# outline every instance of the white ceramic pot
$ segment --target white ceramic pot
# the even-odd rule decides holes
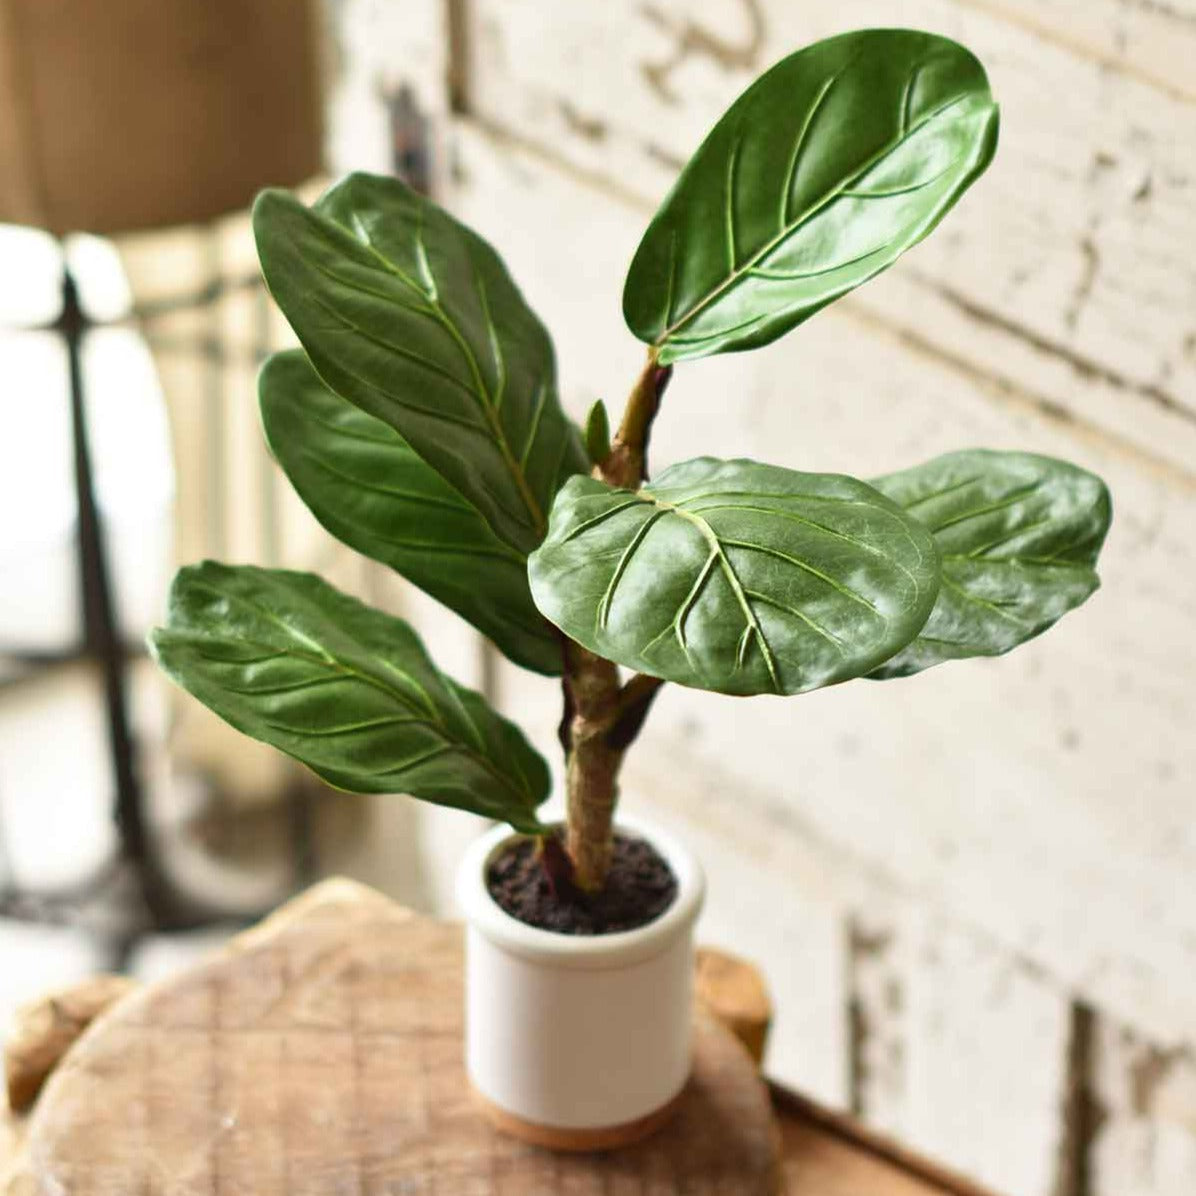
[[[474,1090],[499,1126],[542,1145],[589,1150],[622,1144],[646,1135],[662,1123],[688,1080],[691,1064],[693,929],[704,895],[704,877],[694,856],[669,836],[634,819],[620,819],[618,828],[648,840],[669,863],[679,887],[672,905],[654,921],[634,931],[595,936],[573,936],[531,927],[506,914],[489,895],[485,879],[491,859],[515,835],[501,826],[471,845],[458,871],[457,895],[467,922],[466,1016],[466,1066]]]

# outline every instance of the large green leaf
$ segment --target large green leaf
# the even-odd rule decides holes
[[[207,562],[180,570],[171,588],[167,625],[150,633],[151,651],[169,676],[234,727],[295,757],[336,788],[365,793],[405,793],[435,803],[469,810],[531,832],[539,826],[535,811],[549,793],[548,767],[513,724],[496,714],[480,696],[437,671],[413,630],[403,621],[370,608],[310,574]]]
[[[616,489],[588,477],[571,478],[556,498],[545,543],[528,559],[533,596],[541,611],[575,641],[619,664],[686,685],[733,694],[798,693],[868,672],[912,640],[928,617],[938,589],[938,560],[933,540],[921,525],[864,482],[837,475],[806,474],[750,462],[700,458],[671,467],[639,493]]]
[[[874,480],[873,484],[933,532],[942,557],[943,583],[934,610],[918,638],[871,675],[878,679],[909,675],[951,659],[999,655],[1043,632],[1064,614],[1084,602],[1100,585],[1094,567],[1111,520],[1111,500],[1102,479],[1066,462],[1027,453],[974,450],[946,454],[917,467]]]
[[[559,675],[562,663],[560,634],[539,614],[530,596],[524,554],[502,542],[473,508],[430,467],[389,426],[336,395],[325,386],[300,350],[289,350],[270,357],[259,377],[259,399],[267,438],[274,453],[301,498],[325,528],[349,546],[389,566],[471,622],[516,663],[545,674]]]
[[[253,224],[265,280],[322,378],[337,393],[394,428],[413,449],[474,506],[503,542],[525,553],[539,543],[552,497],[565,477],[589,468],[580,437],[561,409],[557,395],[551,340],[488,243],[394,178],[355,173],[331,189],[309,210],[288,192],[264,191],[254,205]]]
[[[770,69],[735,102],[700,146],[649,226],[630,267],[623,298],[625,320],[638,338],[658,348],[661,363],[766,344],[885,268],[931,230],[990,161],[997,145],[998,114],[982,67],[970,52],[944,37],[906,30],[869,30],[836,36],[797,52]]]

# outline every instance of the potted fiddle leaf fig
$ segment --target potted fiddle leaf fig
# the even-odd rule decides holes
[[[349,546],[388,566],[468,620],[515,663],[563,683],[564,823],[542,819],[550,769],[511,721],[439,670],[411,627],[308,574],[207,562],[180,571],[151,647],[167,674],[238,729],[295,757],[336,788],[363,793],[398,793],[479,813],[501,824],[470,851],[458,877],[468,927],[467,1064],[475,1090],[503,1125],[541,1141],[586,1146],[644,1134],[662,1120],[689,1074],[691,935],[704,887],[697,861],[660,829],[615,817],[620,766],[665,682],[731,695],[794,695],[855,678],[896,679],[953,659],[999,655],[1039,634],[1097,589],[1096,560],[1110,521],[1110,498],[1100,479],[1066,462],[1026,453],[963,450],[871,480],[705,456],[648,474],[648,435],[675,368],[710,354],[761,348],[882,270],[929,233],[994,156],[999,116],[982,66],[967,50],[942,37],[907,30],[868,30],[821,41],[777,63],[733,104],[695,153],[645,232],[626,279],[622,310],[648,357],[615,430],[599,404],[579,429],[559,404],[551,340],[489,243],[395,179],[354,173],[309,207],[279,190],[258,198],[253,221],[265,280],[303,347],[271,358],[259,377],[264,430],[277,460],[319,522]],[[668,401],[686,401],[680,377]]]

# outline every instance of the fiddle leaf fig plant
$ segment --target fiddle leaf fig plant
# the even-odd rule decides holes
[[[553,880],[584,894],[601,890],[609,868],[620,766],[665,681],[731,695],[792,695],[856,678],[900,678],[949,660],[999,655],[1038,635],[1097,589],[1096,561],[1111,518],[1109,494],[1098,477],[1063,461],[1021,452],[961,451],[870,481],[742,460],[697,457],[649,477],[646,448],[676,363],[766,345],[888,266],[932,230],[994,156],[999,116],[982,67],[966,49],[942,37],[906,30],[867,30],[822,41],[784,59],[749,88],[714,127],[649,225],[631,264],[622,301],[627,325],[649,350],[617,427],[600,401],[578,429],[560,406],[552,343],[491,246],[434,204],[394,179],[354,173],[308,208],[288,193],[267,190],[254,205],[254,226],[264,278],[303,346],[268,360],[258,383],[263,423],[272,452],[307,506],[333,536],[405,577],[473,624],[517,665],[563,680],[566,821],[562,846],[536,813],[549,795],[549,768],[514,725],[436,668],[412,628],[307,574],[206,563],[181,570],[151,647],[166,673],[235,727],[294,756],[335,787],[363,793],[397,792],[479,813],[541,838]]]

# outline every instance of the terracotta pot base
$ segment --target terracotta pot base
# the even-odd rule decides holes
[[[643,1141],[663,1128],[671,1119],[685,1096],[685,1090],[661,1108],[641,1118],[619,1125],[590,1129],[553,1127],[526,1120],[494,1104],[471,1085],[474,1100],[490,1123],[501,1132],[529,1144],[557,1151],[576,1153],[613,1151]]]

